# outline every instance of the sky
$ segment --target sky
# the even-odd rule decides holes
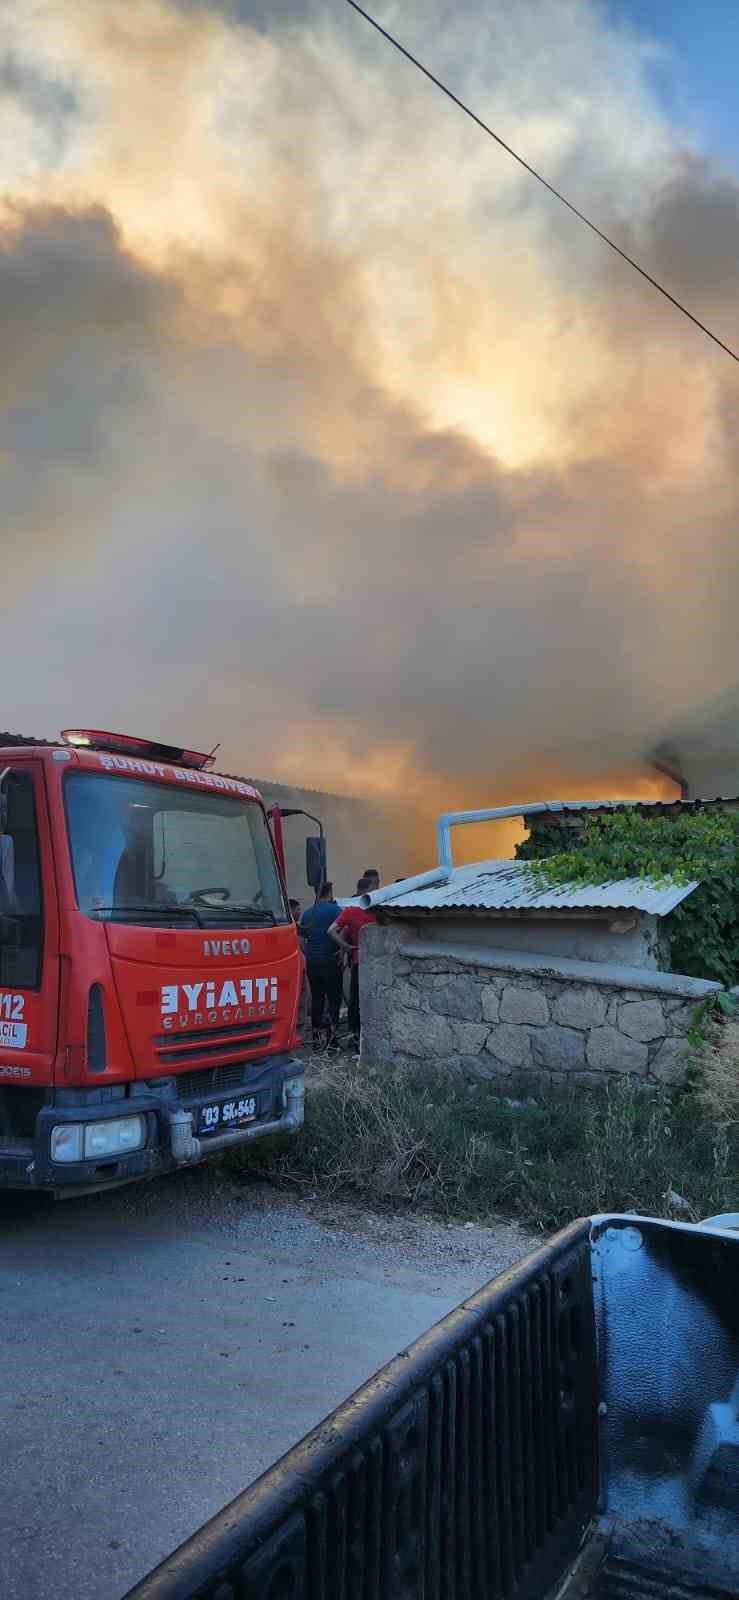
[[[668,115],[681,121],[699,145],[737,173],[739,169],[739,105],[736,92],[736,64],[739,57],[739,9],[733,0],[610,0],[605,11],[612,25],[630,26],[654,43],[654,57],[651,67],[652,83]]]
[[[704,729],[707,711],[739,688],[737,534],[739,369],[569,215],[337,0],[3,0],[0,72],[0,507],[3,515],[3,726],[38,735],[69,725],[107,727],[219,751],[224,769],[408,802],[414,815],[454,806],[571,795],[656,793],[649,753],[679,730]],[[724,5],[684,8],[652,0],[382,1],[377,14],[528,158],[726,340],[739,348],[737,144],[725,49],[712,97],[710,42],[735,23]]]

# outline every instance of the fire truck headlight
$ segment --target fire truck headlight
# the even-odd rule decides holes
[[[143,1116],[138,1115],[121,1118],[112,1118],[86,1124],[73,1124],[59,1125],[52,1130],[51,1141],[51,1159],[57,1162],[72,1162],[87,1159],[102,1159],[123,1155],[142,1148],[146,1141],[146,1124]]]
[[[83,1129],[81,1124],[67,1124],[54,1127],[51,1134],[51,1159],[56,1162],[75,1162],[82,1160],[83,1140]]]

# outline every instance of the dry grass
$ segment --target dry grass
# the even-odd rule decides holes
[[[717,1019],[710,1024],[705,1040],[699,1050],[697,1061],[698,1074],[697,1097],[706,1115],[720,1129],[736,1129],[739,1125],[739,1022]]]
[[[469,1219],[506,1215],[549,1230],[577,1215],[612,1210],[698,1218],[738,1207],[739,1126],[716,1122],[696,1093],[641,1092],[626,1081],[602,1096],[574,1091],[555,1100],[515,1102],[505,1098],[489,1083],[468,1084],[460,1077],[426,1068],[413,1073],[372,1070],[341,1058],[311,1072],[308,1084],[305,1133],[278,1151],[259,1144],[228,1159],[247,1178],[257,1176],[295,1188],[354,1195],[372,1205],[404,1206]]]

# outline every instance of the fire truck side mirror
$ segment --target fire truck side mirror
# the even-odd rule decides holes
[[[325,835],[306,837],[306,877],[308,885],[318,894],[327,876],[327,859]]]

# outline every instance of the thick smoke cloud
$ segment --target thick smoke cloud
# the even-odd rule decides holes
[[[174,0],[184,13],[196,11],[218,13],[225,19],[264,30],[303,21],[318,9],[314,0]]]
[[[737,678],[737,383],[731,364],[544,198],[341,15],[314,7],[137,0],[125,9],[71,3],[11,40],[0,265],[5,702],[3,724],[41,733],[88,720],[221,747],[226,765],[323,786],[414,797],[423,809],[472,800],[649,788],[648,752]],[[482,106],[498,101],[504,129],[563,181],[730,341],[739,339],[731,276],[739,245],[736,184],[684,148],[648,97],[645,46],[610,29],[587,0],[521,5],[504,40],[484,9],[467,4],[465,30],[441,4],[402,18],[407,37],[433,11],[426,45]]]

